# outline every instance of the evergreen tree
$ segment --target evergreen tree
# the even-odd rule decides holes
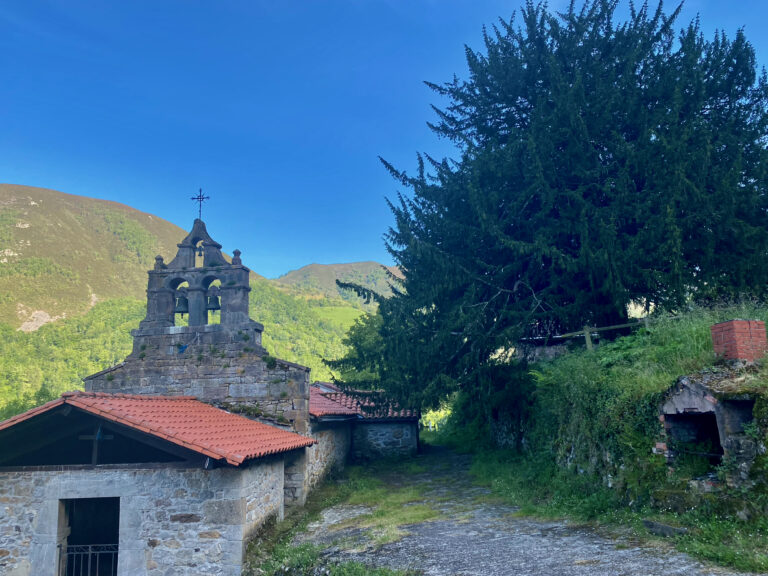
[[[676,33],[675,21],[680,11],[631,7],[629,21],[616,23],[617,0],[588,0],[580,9],[574,1],[562,15],[529,1],[519,15],[485,33],[485,52],[466,49],[469,77],[429,86],[448,101],[432,130],[458,145],[459,158],[439,162],[422,156],[415,177],[384,164],[409,191],[390,204],[396,222],[387,234],[388,248],[405,275],[401,292],[381,305],[382,383],[403,400],[434,402],[449,390],[464,389],[485,396],[492,394],[495,368],[525,335],[549,335],[588,325],[610,325],[625,320],[630,302],[672,310],[690,298],[708,298],[747,293],[763,296],[768,280],[768,196],[766,192],[766,130],[768,90],[765,74],[757,75],[754,51],[740,30],[732,41],[721,33],[706,42],[696,20]]]

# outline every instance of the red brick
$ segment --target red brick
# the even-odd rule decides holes
[[[728,359],[738,359],[752,361],[759,359],[768,351],[768,339],[766,335],[764,322],[755,320],[733,320],[717,324],[711,327],[714,351],[718,355]]]

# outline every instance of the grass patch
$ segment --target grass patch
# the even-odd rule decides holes
[[[399,539],[404,533],[401,526],[438,518],[439,513],[423,502],[423,487],[416,485],[398,486],[397,481],[404,476],[425,472],[427,467],[411,460],[378,462],[367,466],[351,466],[338,478],[328,480],[311,493],[305,506],[291,511],[282,522],[271,522],[249,543],[243,576],[312,575],[320,568],[329,576],[415,576],[418,572],[374,568],[355,562],[329,564],[321,555],[322,548],[309,543],[293,546],[291,542],[295,534],[305,529],[310,522],[317,520],[324,509],[340,504],[370,506],[373,512],[336,525],[340,528],[356,526],[370,530],[373,542],[379,545]]]
[[[616,492],[600,485],[589,475],[569,472],[542,459],[538,460],[505,451],[483,451],[476,453],[471,471],[477,484],[490,487],[493,498],[519,508],[518,515],[547,519],[565,519],[577,522],[583,522],[644,541],[659,540],[645,529],[642,523],[643,519],[650,519],[670,525],[686,528],[689,533],[667,539],[678,549],[694,557],[741,570],[760,572],[768,571],[768,520],[761,514],[748,521],[742,521],[732,516],[713,513],[709,506],[701,506],[682,513],[664,512],[644,505],[634,508],[622,501]]]
[[[358,309],[347,306],[324,306],[314,308],[315,314],[322,320],[332,323],[337,326],[347,329],[363,314],[363,311]]]

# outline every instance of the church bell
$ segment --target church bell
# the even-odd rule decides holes
[[[179,296],[176,300],[175,308],[173,313],[179,313],[184,314],[189,312],[189,306],[188,299],[184,296]]]
[[[221,308],[219,298],[218,296],[209,296],[208,299],[206,309],[209,310],[215,311],[216,310],[220,310]]]

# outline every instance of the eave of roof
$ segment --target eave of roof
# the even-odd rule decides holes
[[[316,419],[323,420],[357,419],[359,415],[357,411],[349,407],[336,402],[325,396],[321,389],[313,386],[310,389],[310,397],[309,408],[310,416]]]
[[[217,460],[224,460],[231,465],[238,466],[249,460],[302,448],[314,444],[315,440],[233,414],[199,401],[189,396],[159,396],[70,392],[60,398],[0,423],[0,431],[66,404],[102,418],[154,436]]]
[[[313,386],[310,390],[310,406],[314,396],[321,397],[326,400],[355,412],[361,418],[367,421],[417,421],[420,417],[419,410],[402,409],[384,399],[384,402],[376,402],[382,398],[374,398],[374,394],[364,393],[355,393],[349,394],[342,392],[325,392]],[[311,407],[309,412],[314,415]]]

